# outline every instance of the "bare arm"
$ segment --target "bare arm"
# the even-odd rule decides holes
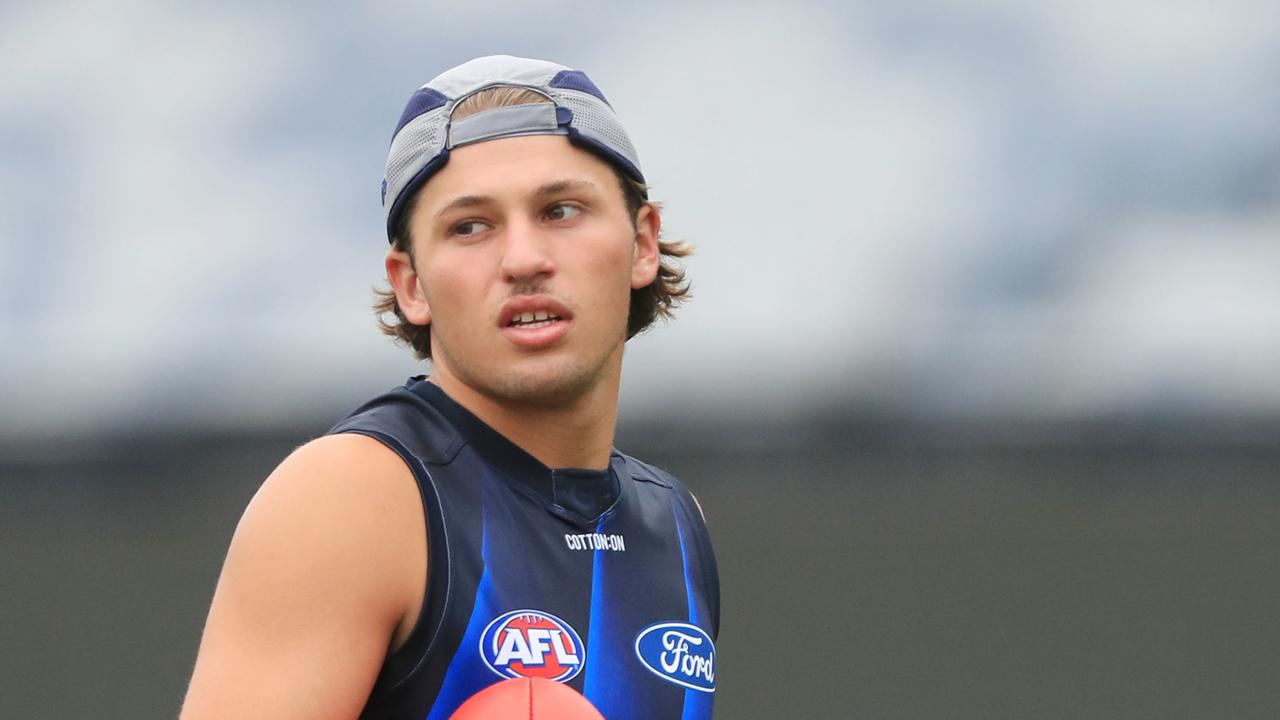
[[[419,498],[409,470],[396,455],[373,439],[355,435],[337,435],[319,439],[297,450],[267,479],[247,509],[234,535],[214,597],[181,718],[187,720],[235,718],[316,719],[358,717],[387,652],[407,634],[420,609],[426,570],[425,532]]]

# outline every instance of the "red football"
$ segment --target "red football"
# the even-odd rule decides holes
[[[582,720],[604,720],[603,716],[578,692],[560,683],[540,678],[517,678],[499,682],[472,696],[451,716],[450,720]]]

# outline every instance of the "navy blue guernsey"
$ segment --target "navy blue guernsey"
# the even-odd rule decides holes
[[[470,696],[503,679],[523,676],[546,677],[577,688],[608,720],[711,718],[715,683],[715,643],[719,621],[718,577],[708,533],[691,493],[672,475],[613,450],[608,470],[550,469],[492,429],[421,376],[367,403],[333,428],[329,433],[359,433],[377,439],[404,459],[418,484],[425,514],[428,548],[427,583],[422,612],[406,640],[386,657],[361,719],[445,720]]]

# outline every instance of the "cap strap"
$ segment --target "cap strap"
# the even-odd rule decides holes
[[[560,127],[557,118],[556,105],[549,103],[532,103],[498,108],[481,112],[450,123],[449,144],[450,148],[497,138],[527,135],[568,134],[568,129]]]

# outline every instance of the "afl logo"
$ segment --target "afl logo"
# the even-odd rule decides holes
[[[715,688],[714,676],[715,652],[713,643],[708,634],[696,626],[684,623],[665,622],[651,625],[640,632],[635,641],[635,651],[642,664],[652,672],[664,679],[687,688],[704,692],[713,692]]]
[[[523,609],[506,613],[494,620],[485,628],[480,641],[480,652],[486,663],[493,671],[505,678],[533,677],[566,682],[581,671],[585,652],[581,639],[570,625],[556,616],[537,610]]]

